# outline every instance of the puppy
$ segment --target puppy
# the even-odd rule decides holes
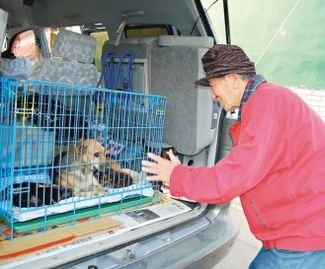
[[[58,203],[61,199],[66,199],[72,196],[72,190],[63,190],[58,187],[60,186],[49,184],[43,184],[32,182],[24,182],[20,183],[14,183],[11,192],[9,187],[4,191],[4,195],[9,201],[9,193],[12,193],[12,201],[14,206],[22,208],[37,207],[41,207],[47,205],[52,205]]]
[[[87,139],[69,147],[67,151],[56,157],[56,165],[59,169],[55,176],[57,181],[61,188],[72,189],[73,191],[73,196],[83,196],[81,197],[100,195],[107,195],[94,173],[95,170],[101,171],[102,169],[108,161],[106,157],[107,153],[101,143],[93,139]],[[115,162],[113,165],[119,169],[119,165]]]

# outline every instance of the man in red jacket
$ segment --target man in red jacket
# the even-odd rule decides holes
[[[154,162],[142,161],[142,171],[154,174],[148,177],[149,180],[161,180],[169,183],[172,195],[186,197],[203,203],[225,203],[231,201],[235,196],[240,196],[243,209],[252,232],[264,245],[249,268],[325,268],[325,122],[295,94],[287,88],[267,82],[261,75],[256,75],[254,64],[249,59],[241,48],[233,45],[215,45],[203,56],[202,61],[206,77],[196,82],[199,86],[211,86],[213,100],[219,102],[226,112],[239,108],[239,119],[230,129],[234,147],[228,155],[212,167],[186,167],[170,152],[170,161],[150,153],[148,155]]]

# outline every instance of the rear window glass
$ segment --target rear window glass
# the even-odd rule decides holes
[[[94,37],[96,40],[96,47],[95,60],[95,64],[98,70],[100,71],[101,69],[101,62],[102,48],[104,44],[109,38],[107,31],[101,31],[99,32],[94,32],[90,33],[90,36]]]
[[[162,35],[167,35],[171,34],[171,29],[169,25],[156,25],[152,26],[127,26],[125,29],[125,34],[126,38],[145,37],[157,36]]]

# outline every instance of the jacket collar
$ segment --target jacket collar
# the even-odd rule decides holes
[[[245,89],[243,96],[241,100],[238,114],[238,118],[239,122],[241,119],[241,115],[242,109],[244,105],[255,91],[256,91],[256,89],[261,83],[266,82],[266,79],[261,75],[255,74],[248,82]]]

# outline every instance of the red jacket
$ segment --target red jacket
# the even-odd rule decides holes
[[[275,247],[283,249],[303,251],[312,250],[325,250],[325,124],[319,116],[291,91],[283,87],[266,82],[258,86],[255,92],[243,107],[241,122],[237,122],[229,129],[235,146],[230,153],[213,167],[198,167],[192,168],[180,165],[174,168],[170,180],[171,193],[175,196],[184,196],[203,203],[225,203],[239,196],[252,233],[261,241],[266,248]]]

